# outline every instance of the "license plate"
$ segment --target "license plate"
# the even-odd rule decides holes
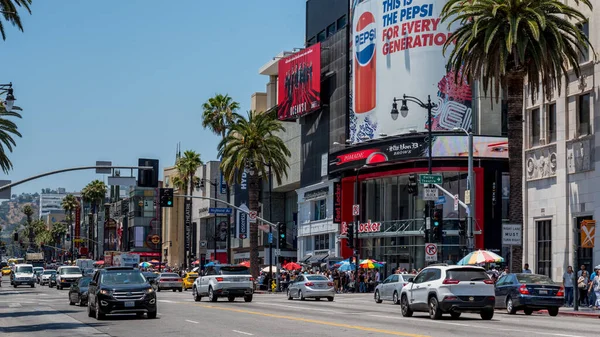
[[[129,302],[125,302],[125,307],[133,307],[135,306],[135,302],[131,301]]]
[[[548,291],[546,290],[540,290],[538,291],[540,295],[547,295],[548,293]]]

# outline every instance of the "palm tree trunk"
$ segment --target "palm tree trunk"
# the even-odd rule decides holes
[[[249,232],[250,242],[250,264],[251,272],[252,276],[256,279],[259,273],[258,231],[258,224],[259,223],[255,222],[250,224]],[[249,187],[248,186],[249,196],[248,201],[249,203],[249,209],[253,211],[259,211],[259,178],[257,173],[258,172],[254,171],[249,174],[249,181],[248,179]]]
[[[519,224],[523,227],[523,200],[522,196],[523,182],[523,169],[522,165],[523,157],[523,130],[524,78],[523,74],[519,73],[508,77],[507,81],[508,111],[508,138],[509,160],[510,193],[509,198],[509,220],[511,224]],[[512,272],[520,272],[523,259],[523,251],[522,246],[513,246],[511,254]]]

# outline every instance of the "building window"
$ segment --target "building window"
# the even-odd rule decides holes
[[[325,40],[326,38],[326,34],[325,30],[322,31],[317,34],[317,42],[321,42]]]
[[[548,123],[547,138],[549,143],[551,143],[556,142],[557,138],[556,129],[556,104],[549,104],[547,107],[547,119]]]
[[[347,18],[345,14],[344,16],[340,17],[337,21],[337,30],[339,30],[345,27],[347,23]]]
[[[326,199],[321,199],[313,202],[313,220],[321,220],[326,219]]]
[[[590,106],[590,93],[582,95],[581,94],[578,98],[577,112],[578,116],[577,121],[578,119],[578,136],[582,136],[591,134]]]
[[[580,63],[584,63],[588,61],[589,61],[590,55],[589,51],[589,47],[588,45],[585,45],[581,46],[582,51],[580,51],[580,58],[579,56]],[[589,22],[583,22],[578,25],[578,28],[580,28],[582,33],[589,39],[590,34],[589,33]]]
[[[330,248],[329,245],[329,234],[324,234],[320,235],[315,235],[314,238],[315,243],[314,248],[314,250],[327,250]]]
[[[329,37],[336,33],[336,23],[333,23],[327,27],[327,37]]]
[[[551,233],[551,220],[546,220],[542,221],[536,221],[537,231],[537,258],[538,262],[537,269],[537,273],[551,277],[552,259],[552,251],[551,244],[552,240]]]
[[[541,145],[540,144],[541,129],[540,126],[540,110],[541,109],[538,108],[531,110],[530,117],[530,141],[529,143],[530,147],[537,146]]]
[[[317,39],[315,35],[313,38],[312,36],[312,38],[308,40],[307,45],[308,46],[314,45],[317,41]]]

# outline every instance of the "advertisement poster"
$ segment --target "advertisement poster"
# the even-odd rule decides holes
[[[235,185],[235,205],[246,211],[249,211],[248,204],[249,197],[248,192],[248,183],[249,173],[247,169],[244,169],[239,183]],[[249,219],[247,213],[241,212],[236,210],[236,238],[244,239],[248,237],[249,231]]]
[[[185,250],[188,251],[190,250],[191,236],[191,231],[192,209],[192,200],[187,198],[186,198],[184,202],[184,217],[185,239]]]
[[[318,43],[280,60],[278,64],[278,120],[284,120],[295,119],[314,111],[320,109],[321,61],[321,44]]]
[[[394,98],[400,98],[405,95],[414,97],[426,103],[429,95],[437,107],[432,110],[432,130],[452,130],[456,127],[469,129],[472,122],[472,96],[471,87],[465,82],[455,82],[457,74],[446,71],[446,58],[443,53],[443,45],[452,33],[447,24],[441,22],[440,13],[447,0],[404,0],[388,1],[366,0],[351,0],[351,51],[352,49],[350,135],[353,143],[370,139],[380,138],[382,134],[395,135],[409,133],[411,129],[421,132],[428,128],[427,110],[412,102],[407,102],[408,112],[401,112],[396,116],[392,116],[391,111]],[[397,102],[400,111],[401,102]]]
[[[342,222],[342,187],[341,182],[334,182],[333,185],[333,190],[334,188],[333,194],[334,198],[333,213],[333,222],[338,224]]]

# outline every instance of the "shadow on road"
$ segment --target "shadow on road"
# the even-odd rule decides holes
[[[35,294],[39,294],[39,292],[29,291],[3,291],[5,292],[0,292],[0,296],[15,295]]]
[[[18,326],[6,327],[0,327],[0,332],[11,333],[36,332],[41,331],[56,330],[54,331],[63,330],[69,330],[88,327],[97,327],[105,325],[101,323],[93,323],[89,324],[79,323],[45,323],[43,324],[38,324]]]
[[[50,315],[63,314],[75,313],[79,311],[70,310],[64,311],[52,311],[48,310],[46,311],[21,311],[4,313],[0,313],[0,317],[5,318],[14,318],[32,316]]]

